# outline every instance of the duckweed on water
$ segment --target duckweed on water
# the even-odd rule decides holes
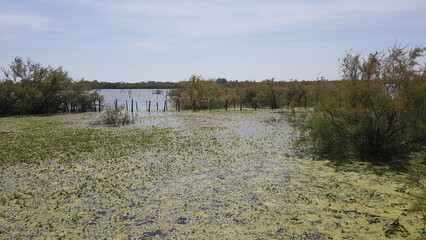
[[[89,124],[99,115],[88,114],[0,119],[0,131],[9,133],[0,135],[0,157],[2,166],[0,181],[0,239],[38,238],[107,239],[147,238],[160,239],[385,239],[389,237],[397,239],[424,239],[424,226],[417,215],[409,211],[412,196],[399,190],[406,176],[388,171],[380,176],[368,170],[374,166],[358,163],[354,170],[332,168],[324,161],[296,158],[289,144],[292,131],[278,114],[259,110],[244,114],[237,112],[186,112],[138,117],[135,125],[117,128],[95,127]],[[389,226],[397,219],[405,231],[396,231],[389,235]]]
[[[136,129],[124,128],[120,129],[108,128],[93,128],[88,125],[84,126],[75,123],[61,121],[66,116],[51,116],[48,117],[4,118],[0,120],[2,126],[9,130],[10,134],[4,134],[0,135],[0,163],[2,166],[18,163],[39,163],[43,161],[79,162],[84,161],[89,157],[96,158],[107,157],[110,155],[114,157],[125,155],[133,149],[145,147],[152,143],[153,135],[161,135],[165,133],[158,129]]]

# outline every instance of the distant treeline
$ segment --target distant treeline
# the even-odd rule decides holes
[[[106,82],[94,80],[95,81],[84,81],[85,85],[89,88],[92,89],[172,89],[176,88],[178,84],[173,82],[158,82],[154,81],[142,82],[135,83],[119,82]]]
[[[229,107],[250,108],[268,108],[273,109],[299,107],[312,107],[318,104],[321,91],[325,86],[336,84],[337,81],[328,81],[324,80],[312,81],[276,81],[272,78],[259,82],[249,82],[251,81],[219,83],[213,79],[205,79],[201,76],[192,76],[188,81],[180,82],[176,88],[170,92],[171,98],[175,105],[179,104],[179,108],[186,110],[192,109],[193,110],[217,109]]]
[[[179,108],[189,110],[215,109],[228,107],[251,108],[269,108],[271,109],[297,107],[313,107],[318,101],[315,96],[318,85],[331,84],[331,81],[290,81],[292,82],[276,81],[273,79],[267,79],[261,82],[236,82],[218,83],[218,81],[213,79],[205,79],[200,76],[192,76],[188,81],[180,82],[177,88],[171,91],[171,98],[175,105],[179,103]]]

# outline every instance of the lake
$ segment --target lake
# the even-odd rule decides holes
[[[171,89],[102,89],[97,91],[104,97],[104,104],[107,106],[114,106],[114,101],[118,100],[118,106],[126,107],[126,100],[130,109],[131,100],[133,99],[135,108],[136,111],[136,103],[138,106],[138,110],[140,111],[148,109],[149,100],[151,103],[151,109],[156,110],[158,104],[159,111],[160,110],[164,109],[164,104],[166,100],[169,109],[171,106],[169,93]]]

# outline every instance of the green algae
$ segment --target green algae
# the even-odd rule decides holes
[[[405,174],[381,170],[384,174],[378,175],[372,169],[376,167],[366,163],[355,163],[349,168],[335,168],[326,161],[313,161],[307,158],[298,158],[290,143],[292,131],[286,122],[277,114],[262,110],[244,111],[178,112],[171,114],[143,116],[138,118],[135,125],[117,128],[106,128],[89,125],[98,115],[90,114],[1,119],[1,131],[14,132],[1,137],[2,154],[14,164],[7,164],[1,169],[0,226],[0,237],[6,239],[37,238],[96,239],[126,239],[130,238],[177,239],[384,239],[388,237],[404,239],[424,239],[424,227],[416,214],[409,211],[414,196],[398,190],[404,185]],[[22,157],[8,149],[5,140],[12,139],[19,145],[23,145],[22,152],[29,151],[33,154]],[[389,227],[398,218],[406,233],[387,235]],[[39,141],[31,143],[35,137]]]
[[[50,116],[48,117],[3,118],[0,121],[2,125],[10,134],[6,134],[0,135],[0,163],[2,166],[7,165],[12,165],[18,163],[26,163],[30,164],[37,163],[44,161],[78,162],[83,161],[87,158],[98,158],[107,156],[116,157],[128,154],[132,148],[140,148],[149,145],[152,141],[154,134],[159,135],[164,133],[157,129],[138,129],[124,128],[119,130],[114,128],[94,128],[87,125],[83,127],[75,122],[63,121],[66,116]],[[74,118],[74,121],[89,121],[83,117],[87,115],[82,115],[83,119],[78,120]]]

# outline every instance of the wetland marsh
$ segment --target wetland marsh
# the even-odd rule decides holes
[[[295,149],[291,143],[295,133],[281,114],[265,110],[244,110],[246,111],[180,112],[156,113],[135,117],[135,124],[122,127],[106,127],[92,124],[101,115],[93,113],[0,118],[0,239],[236,239],[389,239],[424,239],[424,226],[418,215],[409,211],[413,196],[402,189],[407,177],[405,173],[391,171],[368,163],[357,162],[345,167],[335,167],[328,161],[316,161],[310,156]],[[389,236],[386,230],[398,217],[401,230]]]

